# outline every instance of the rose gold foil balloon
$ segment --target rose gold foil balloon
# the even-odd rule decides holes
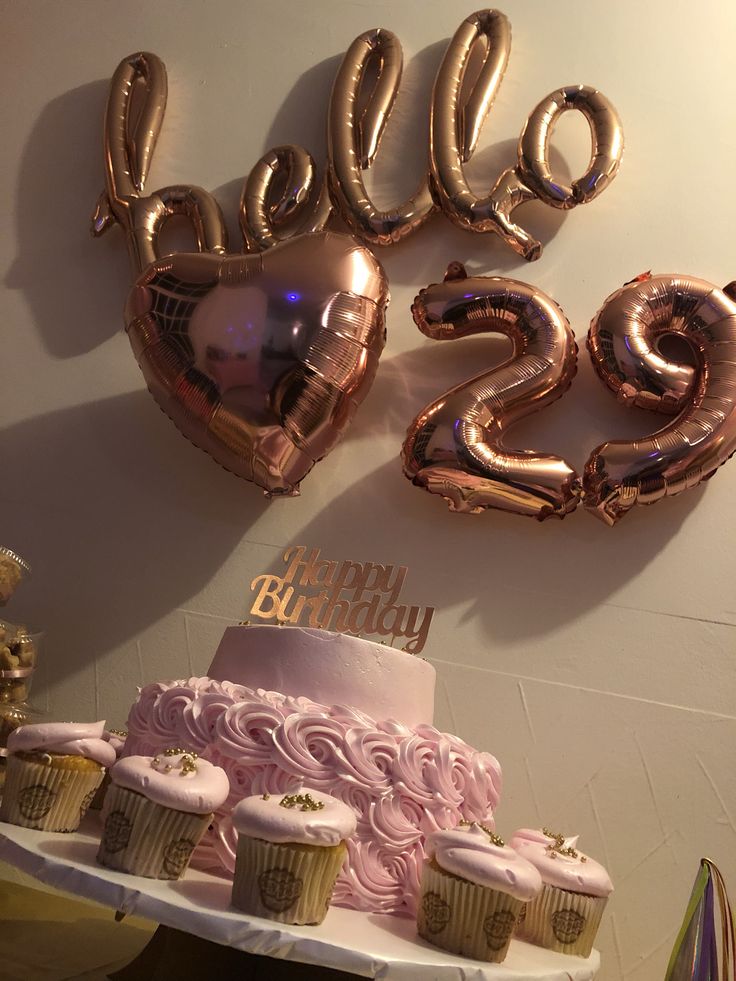
[[[123,60],[112,81],[105,126],[107,186],[94,218],[94,230],[98,235],[115,220],[125,227],[135,271],[142,271],[130,293],[125,313],[128,336],[151,393],[182,433],[226,468],[260,485],[269,494],[296,494],[300,480],[338,441],[372,383],[385,339],[384,317],[388,296],[386,276],[374,256],[350,236],[327,232],[300,236],[261,255],[226,256],[223,220],[214,199],[199,188],[176,187],[143,196],[143,185],[164,111],[167,78],[163,64],[154,55],[138,54]],[[172,213],[186,213],[194,227],[201,251],[158,258],[157,239],[162,224]],[[135,127],[128,120],[132,90],[136,82],[145,86],[144,104]],[[276,226],[283,218],[277,208],[271,217]]]
[[[337,210],[354,233],[373,245],[386,245],[399,240],[416,230],[431,214],[434,208],[425,174],[416,194],[405,203],[387,211],[377,209],[366,190],[362,174],[374,162],[386,124],[393,108],[401,79],[403,60],[400,42],[392,32],[379,28],[362,34],[353,42],[344,57],[333,86],[328,113],[328,165],[331,194]],[[363,107],[360,101],[361,89],[368,67],[375,67],[376,75],[367,104]]]
[[[219,205],[209,193],[197,186],[173,185],[144,196],[143,191],[164,115],[167,96],[167,78],[164,63],[155,54],[140,52],[122,60],[111,80],[105,119],[104,146],[106,169],[106,189],[100,197],[92,222],[93,235],[100,236],[116,221],[125,229],[133,269],[140,271],[157,258],[156,241],[163,224],[174,214],[184,214],[191,222],[201,251],[224,253],[227,248],[227,234]],[[130,103],[135,85],[145,87],[141,108],[134,126],[130,118]]]
[[[537,198],[556,208],[569,209],[594,199],[615,177],[623,151],[623,131],[616,110],[600,92],[584,84],[561,88],[542,100],[527,119],[519,140],[517,165],[502,172],[487,195],[479,197],[470,187],[463,169],[474,153],[485,120],[492,107],[508,61],[512,33],[506,16],[489,8],[470,15],[461,24],[448,46],[434,84],[430,119],[429,182],[424,177],[415,195],[399,206],[384,211],[373,204],[362,175],[373,164],[398,91],[402,72],[401,42],[391,32],[379,28],[359,35],[346,53],[334,82],[328,113],[328,184],[333,206],[354,233],[373,245],[388,245],[416,231],[438,206],[458,226],[478,233],[496,233],[527,260],[540,258],[542,244],[510,219],[518,205]],[[331,214],[324,184],[317,181],[311,156],[299,146],[280,146],[263,156],[248,179],[241,209],[241,223],[250,248],[266,248],[298,231],[323,229]],[[589,122],[592,140],[591,160],[585,174],[568,186],[554,179],[549,165],[549,141],[559,116],[567,110],[579,110]],[[472,56],[483,45],[482,63],[470,87],[465,79]],[[372,69],[376,71],[366,100],[365,77]]]
[[[307,151],[297,145],[283,145],[275,148],[263,156],[251,171],[244,185],[240,208],[240,223],[248,251],[262,251],[298,234],[320,231],[325,228],[332,212],[332,208],[326,183],[317,179],[314,161]],[[276,197],[278,184],[282,192]]]
[[[645,274],[610,296],[592,321],[587,346],[597,373],[622,403],[677,417],[648,438],[631,441],[610,441],[595,448],[586,464],[584,476],[584,506],[610,526],[618,522],[632,507],[651,503],[693,487],[711,476],[736,450],[736,291],[731,283],[724,291],[705,281],[685,276]],[[658,344],[667,334],[678,334],[688,341],[696,356],[696,367],[673,362],[660,352]]]
[[[543,245],[510,220],[513,209],[535,197],[556,208],[569,209],[592,200],[607,187],[616,174],[623,150],[623,133],[619,117],[610,102],[599,91],[584,85],[568,86],[550,94],[531,112],[519,139],[517,166],[502,173],[487,196],[479,198],[469,185],[463,169],[474,153],[485,117],[490,110],[504,74],[510,50],[511,30],[507,18],[496,10],[483,10],[469,16],[460,26],[448,48],[438,72],[433,91],[430,143],[430,167],[434,196],[445,214],[457,225],[480,233],[495,232],[528,261],[540,257]],[[591,160],[585,174],[569,187],[553,179],[548,158],[549,139],[560,114],[571,109],[579,110],[589,122],[592,140]],[[472,53],[478,44],[486,44],[481,71],[467,96],[465,78]]]
[[[452,389],[425,408],[410,425],[402,451],[404,473],[412,482],[446,498],[451,510],[474,513],[492,507],[542,519],[553,515],[562,517],[578,505],[578,477],[572,467],[561,458],[531,451],[510,450],[503,445],[506,431],[515,422],[559,398],[570,386],[576,370],[576,344],[567,320],[555,302],[541,291],[517,281],[498,277],[466,277],[463,265],[452,263],[442,284],[433,284],[419,293],[412,308],[415,323],[425,335],[443,341],[485,332],[502,333],[511,339],[514,351],[508,361]]]

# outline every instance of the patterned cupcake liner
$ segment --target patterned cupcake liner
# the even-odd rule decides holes
[[[247,913],[290,924],[318,924],[323,921],[331,901],[332,891],[347,852],[345,843],[327,847],[294,843],[280,844],[240,835],[238,842],[232,897],[233,905]]]
[[[155,879],[179,879],[187,867],[192,853],[211,821],[213,814],[198,815],[179,811],[159,805],[138,793],[118,786],[112,783],[106,793],[103,811],[104,825],[97,857],[99,863],[112,869]]]
[[[105,772],[102,782],[97,789],[93,798],[89,806],[89,810],[94,811],[101,811],[103,806],[106,795],[111,783],[109,772]]]
[[[444,871],[433,861],[424,864],[417,917],[418,934],[425,940],[452,953],[488,962],[499,963],[504,960],[517,919],[523,903],[509,895],[465,880]]]
[[[101,766],[96,770],[67,768],[62,765],[52,766],[11,755],[7,759],[6,775],[0,811],[0,820],[36,830],[55,832],[73,832],[77,830],[103,778],[104,770]]]
[[[517,926],[515,934],[518,938],[554,951],[586,957],[590,955],[608,897],[596,897],[572,892],[545,884],[540,895],[527,904]]]

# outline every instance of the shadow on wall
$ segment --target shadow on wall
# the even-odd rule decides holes
[[[128,256],[120,235],[111,233],[98,241],[90,236],[90,217],[104,184],[102,145],[103,119],[108,82],[98,81],[70,91],[50,102],[40,113],[24,151],[17,194],[18,254],[5,279],[7,288],[23,290],[47,352],[55,358],[68,358],[83,354],[99,346],[121,328],[123,307],[129,283]],[[103,316],[106,311],[116,311],[115,316]]]
[[[45,588],[34,592],[32,621],[42,625],[60,656],[50,671],[57,678],[71,675],[183,605],[209,582],[251,525],[269,504],[258,490],[221,469],[180,436],[145,390],[40,416],[1,432],[0,451],[4,459],[19,461],[19,475],[5,496],[8,515],[12,516],[13,541],[22,543],[23,556],[42,565]]]
[[[499,511],[468,515],[450,513],[443,499],[415,487],[403,476],[398,456],[404,429],[422,406],[451,385],[506,357],[506,343],[490,336],[441,345],[427,341],[419,348],[384,361],[371,391],[342,447],[305,479],[304,493],[319,499],[321,482],[327,491],[330,469],[341,467],[343,452],[353,454],[352,442],[366,447],[365,466],[369,467],[375,437],[392,435],[398,457],[362,475],[313,519],[296,530],[290,525],[290,542],[323,547],[326,557],[409,564],[410,573],[406,590],[406,600],[444,607],[461,606],[463,620],[478,619],[486,636],[502,641],[541,637],[557,625],[577,619],[582,611],[598,606],[655,559],[704,496],[704,486],[646,508],[634,509],[615,529],[608,528],[581,507],[562,521],[550,519],[542,523]],[[509,430],[507,446],[560,453],[581,472],[589,451],[608,438],[633,439],[661,426],[661,418],[639,410],[624,411],[602,386],[585,358],[572,389],[555,404]],[[278,558],[268,571],[283,572],[283,564]],[[335,542],[348,543],[333,555]]]

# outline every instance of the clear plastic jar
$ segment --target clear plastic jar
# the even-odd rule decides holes
[[[31,634],[26,627],[14,625],[0,621],[0,706],[17,704],[26,702],[29,698],[33,674],[37,665],[38,652],[42,636],[40,633]]]

